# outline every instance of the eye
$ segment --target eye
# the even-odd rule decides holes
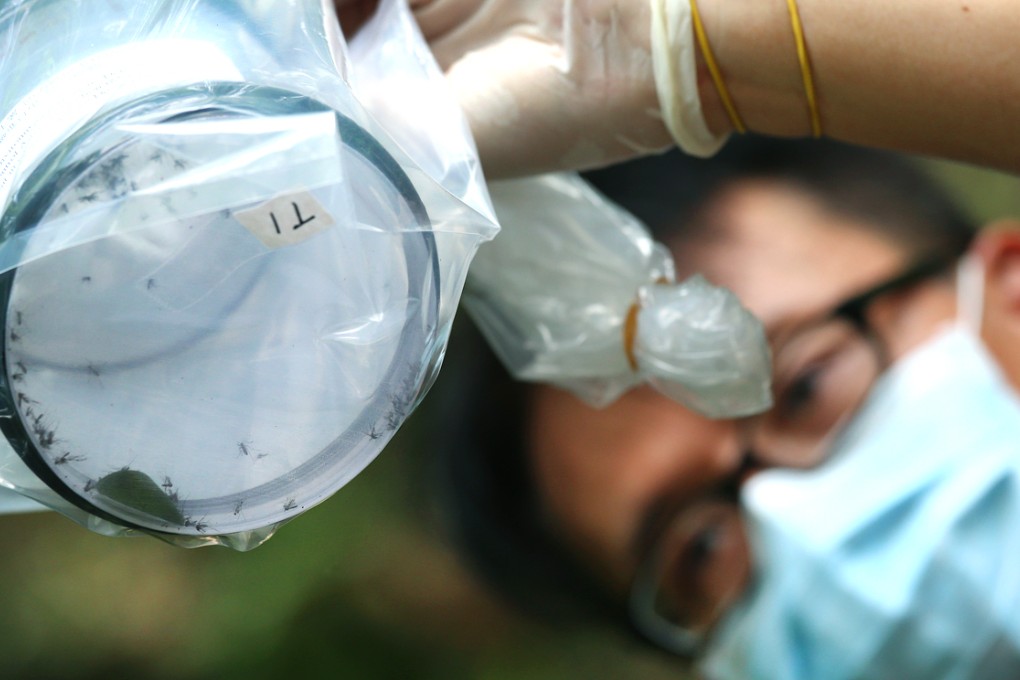
[[[792,419],[808,410],[818,397],[822,380],[827,364],[814,363],[797,374],[786,388],[778,396],[775,408],[779,416],[788,419]]]
[[[750,567],[742,521],[737,507],[727,502],[712,501],[691,509],[684,514],[661,556],[656,609],[661,615],[684,628],[703,629],[710,626],[743,587]]]
[[[748,444],[760,459],[772,464],[802,467],[817,464],[825,457],[827,442],[834,431],[851,416],[861,403],[880,373],[880,363],[872,345],[846,320],[836,319],[803,330],[775,351],[774,408],[750,424]]]
[[[717,553],[722,535],[720,524],[713,524],[701,528],[695,535],[691,537],[684,549],[680,561],[681,571],[686,571],[687,573],[696,572],[710,563]]]
[[[828,412],[841,391],[833,376],[846,366],[847,360],[855,354],[862,341],[858,333],[841,318],[806,328],[794,336],[776,352],[775,375],[775,404],[771,416],[776,426],[801,428],[814,425],[823,414]]]

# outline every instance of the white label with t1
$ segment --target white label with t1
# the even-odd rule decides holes
[[[91,118],[108,104],[127,97],[205,81],[241,81],[243,76],[229,57],[211,43],[187,39],[161,39],[123,45],[87,56],[38,85],[15,105],[0,122],[0,207],[5,205],[14,181],[65,136]]]
[[[328,229],[335,224],[334,218],[310,192],[304,191],[280,196],[253,208],[235,212],[233,217],[270,249],[294,245]]]

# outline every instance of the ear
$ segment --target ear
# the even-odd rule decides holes
[[[986,288],[989,300],[994,302],[1004,311],[1020,315],[1020,220],[1006,219],[989,224],[977,235],[972,249],[982,261],[986,276]]]
[[[985,271],[985,309],[982,335],[986,344],[1011,384],[1020,394],[1020,352],[1015,351],[1020,344],[1020,220],[1001,220],[985,227],[977,236],[973,245],[973,251],[982,261]]]

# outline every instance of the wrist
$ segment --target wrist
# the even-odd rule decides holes
[[[698,80],[696,56],[699,50],[697,36],[703,36],[695,3],[691,0],[649,0],[652,8],[651,35],[652,66],[661,115],[676,144],[687,154],[706,158],[717,152],[727,139],[729,132],[714,133],[708,128],[702,107],[702,98]]]
[[[705,30],[723,79],[737,110],[750,131],[779,136],[808,136],[812,129],[788,6],[783,0],[697,0]],[[699,90],[706,122],[712,133],[723,134],[733,130],[733,126],[699,49],[696,55]],[[802,15],[805,31],[810,39],[810,17]]]

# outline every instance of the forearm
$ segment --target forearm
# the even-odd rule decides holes
[[[813,73],[824,134],[857,143],[952,158],[1020,172],[1020,4],[1015,0],[915,0],[834,2],[830,0],[798,0]],[[782,0],[698,0],[707,33],[733,99],[750,131],[792,136],[810,134],[810,119],[787,6]],[[715,132],[730,129],[730,120],[702,63],[699,81],[706,121]]]

